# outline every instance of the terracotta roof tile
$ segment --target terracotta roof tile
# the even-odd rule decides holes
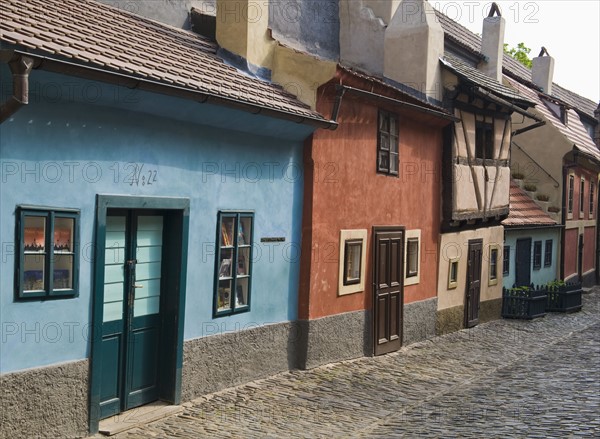
[[[91,0],[3,0],[0,4],[0,41],[51,54],[58,60],[68,58],[116,72],[130,74],[245,103],[317,120],[324,120],[322,116],[312,110],[280,87],[250,76],[226,64],[216,55],[218,47],[212,42],[190,32],[182,30]]]
[[[533,199],[513,181],[511,181],[510,192],[510,211],[509,216],[501,223],[506,227],[546,226],[554,226],[559,224],[554,220],[537,205]]]

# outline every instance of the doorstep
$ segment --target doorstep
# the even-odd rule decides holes
[[[111,436],[141,425],[144,425],[169,416],[174,414],[182,410],[182,406],[169,405],[160,401],[138,407],[100,421],[99,426],[99,433],[106,436]]]

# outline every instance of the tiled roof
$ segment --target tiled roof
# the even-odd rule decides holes
[[[526,103],[530,103],[530,101],[516,92],[512,89],[503,85],[492,78],[483,73],[479,70],[470,66],[452,55],[447,54],[440,59],[444,65],[456,73],[474,84],[479,86],[491,92],[500,97],[512,102],[515,100]]]
[[[217,55],[217,45],[201,36],[132,14],[120,9],[90,0],[2,0],[0,4],[0,38],[3,48],[25,48],[56,60],[67,60],[106,71],[129,75],[179,88],[274,111],[319,121],[324,121],[323,117],[279,87],[247,75],[224,63]]]
[[[564,135],[569,142],[573,143],[576,148],[582,152],[600,161],[600,152],[586,130],[577,112],[573,110],[568,110],[567,119],[567,124],[563,124],[557,115],[545,104],[539,92],[524,85],[511,78],[506,77],[510,84],[516,91],[527,99],[536,103],[536,108],[544,117],[548,121]]]
[[[510,192],[510,210],[509,215],[502,223],[505,227],[550,226],[554,226],[559,224],[554,220],[537,205],[533,199],[513,181],[511,181]]]
[[[481,48],[481,37],[472,32],[468,29],[445,15],[441,12],[436,10],[436,15],[445,33],[445,37],[459,46],[466,49],[478,56],[482,57]],[[588,116],[594,119],[594,112],[599,104],[591,100],[568,90],[553,82],[553,95]],[[503,60],[503,72],[530,85],[532,80],[531,70],[520,63],[505,53]]]

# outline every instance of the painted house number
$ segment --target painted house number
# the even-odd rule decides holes
[[[144,169],[144,164],[128,163],[123,166],[125,173],[125,175],[123,182],[127,183],[131,186],[149,186],[157,183],[157,169]],[[115,162],[110,168],[113,172],[115,184],[116,183],[120,182],[120,170],[121,168],[119,163]]]

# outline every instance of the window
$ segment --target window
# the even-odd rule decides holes
[[[552,265],[552,256],[553,240],[546,240],[545,244],[544,261],[544,267],[548,267]]]
[[[78,259],[76,255],[79,243],[79,211],[75,210],[38,208],[34,207],[19,207],[17,215],[18,259],[17,257],[16,295],[17,299],[43,299],[73,297],[78,295]]]
[[[574,195],[574,175],[569,175],[568,202],[568,213],[571,214],[573,213]]]
[[[398,176],[399,162],[399,147],[398,120],[397,116],[381,110],[379,113],[378,141],[377,171],[381,173]]]
[[[418,274],[419,242],[418,238],[412,238],[407,240],[407,272],[406,277],[413,277],[418,275]]]
[[[503,253],[503,274],[505,275],[509,275],[510,271],[510,246],[504,246]]]
[[[450,259],[449,262],[448,286],[448,289],[453,289],[457,288],[458,283],[458,279],[459,259],[457,258],[453,259]]]
[[[367,230],[341,230],[340,235],[339,262],[339,269],[338,296],[352,294],[364,291],[365,287],[366,244],[367,240]]]
[[[499,247],[493,244],[490,248],[489,271],[489,285],[493,285],[497,284],[498,278],[498,265]]]
[[[476,135],[475,154],[476,158],[483,159],[494,159],[494,142],[493,125],[489,123],[477,122],[476,125]]]
[[[248,311],[250,307],[251,275],[253,226],[254,214],[246,212],[219,212],[218,217],[217,257],[216,264],[214,307],[214,317]]]
[[[420,282],[420,276],[421,230],[419,229],[405,231],[404,268],[404,286],[419,284]]]
[[[585,186],[585,180],[582,176],[580,183],[579,205],[580,216],[583,216],[584,212],[584,202],[585,198],[584,194]]]
[[[595,186],[594,182],[590,182],[589,197],[589,217],[593,216],[594,210],[594,204],[595,190]]]
[[[345,242],[344,273],[343,285],[348,285],[359,284],[361,279],[361,270],[362,248],[363,241],[359,239],[357,240],[349,240]]]
[[[534,269],[540,269],[541,267],[542,242],[540,241],[535,241],[534,244],[533,266]]]

